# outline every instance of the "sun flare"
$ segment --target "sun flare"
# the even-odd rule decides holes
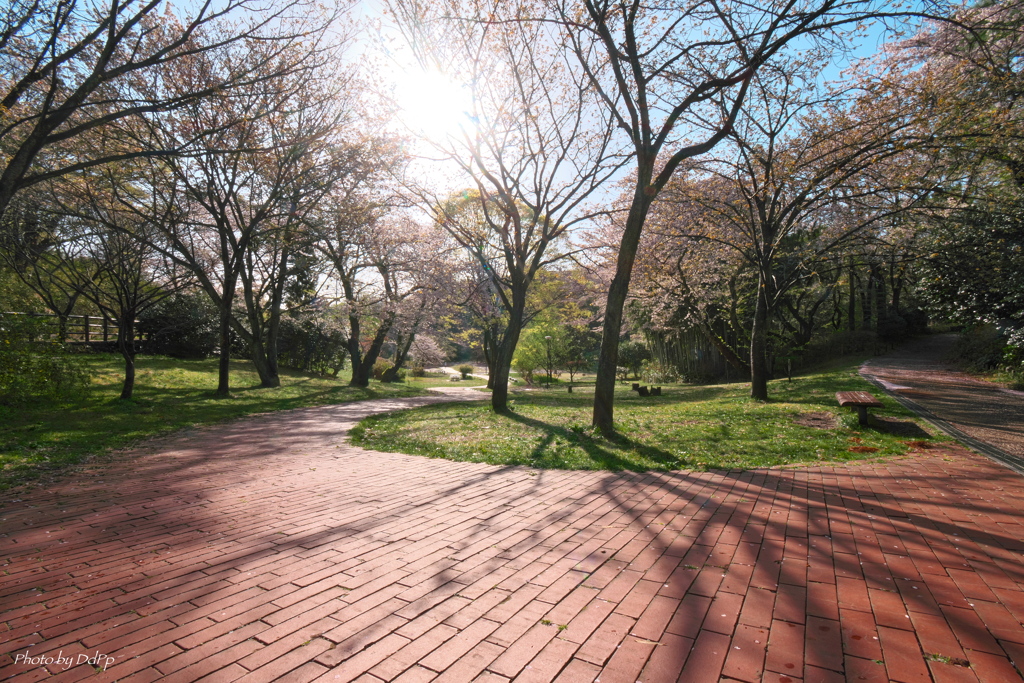
[[[474,123],[472,113],[473,98],[468,88],[460,85],[443,73],[415,68],[396,74],[394,93],[400,112],[400,119],[410,131],[432,143],[441,143],[470,129]]]

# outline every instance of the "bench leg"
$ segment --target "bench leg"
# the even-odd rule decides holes
[[[868,426],[868,408],[865,406],[856,406],[858,414],[858,421],[860,426]]]

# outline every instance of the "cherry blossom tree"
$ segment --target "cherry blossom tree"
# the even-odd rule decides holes
[[[449,73],[471,93],[472,105],[460,135],[433,141],[437,150],[457,168],[472,189],[457,197],[440,197],[421,188],[418,193],[423,204],[433,211],[437,222],[456,240],[487,277],[487,290],[502,310],[502,325],[488,327],[493,411],[508,411],[508,382],[512,358],[526,320],[529,291],[539,273],[572,252],[568,239],[573,229],[604,213],[605,208],[591,201],[598,189],[618,172],[627,159],[615,143],[615,129],[588,77],[576,69],[557,24],[522,20],[539,7],[530,2],[503,3],[497,0],[469,0],[451,8],[401,0],[388,3],[424,66]]]
[[[794,287],[821,277],[844,246],[914,205],[932,189],[925,165],[913,164],[914,177],[898,170],[913,154],[909,148],[919,141],[913,109],[902,107],[894,99],[882,104],[860,93],[823,92],[813,84],[813,75],[792,64],[781,63],[763,66],[753,78],[737,124],[716,151],[688,164],[687,173],[670,182],[661,196],[662,210],[659,214],[684,241],[708,242],[732,251],[745,262],[756,281],[749,339],[751,398],[768,400],[767,329]]]
[[[186,3],[175,11],[159,0],[95,2],[83,0],[15,0],[6,4],[0,22],[0,193],[0,215],[18,192],[36,184],[105,163],[181,152],[175,145],[144,149],[121,138],[121,127],[134,127],[140,118],[177,109],[205,99],[226,97],[233,92],[302,68],[301,63],[283,57],[303,47],[306,55],[318,49],[315,35],[321,35],[344,8],[325,13],[314,3],[298,0],[268,3],[243,0]],[[163,87],[171,72],[189,70],[204,53],[231,49],[250,50],[259,44],[258,59],[239,60],[239,68],[212,73],[208,80],[189,89],[170,90]]]
[[[564,35],[582,71],[586,73],[617,128],[628,138],[633,155],[630,197],[604,317],[604,330],[596,384],[593,422],[603,433],[612,433],[617,350],[626,298],[639,243],[651,206],[684,162],[710,152],[734,130],[755,74],[798,44],[802,52],[812,45],[841,53],[855,30],[871,19],[904,18],[933,11],[929,2],[908,11],[879,0],[810,0],[724,5],[715,0],[682,0],[652,5],[634,0],[551,0],[547,5],[551,16],[562,25]]]

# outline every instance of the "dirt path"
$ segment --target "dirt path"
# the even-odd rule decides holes
[[[945,364],[942,359],[955,340],[955,335],[934,335],[917,340],[890,354],[870,360],[862,366],[861,374],[876,381],[895,397],[907,400],[971,438],[992,446],[1010,456],[1012,464],[1024,469],[1024,392],[1010,390],[976,379]]]

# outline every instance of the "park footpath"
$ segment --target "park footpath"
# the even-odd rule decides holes
[[[175,435],[87,466],[43,487],[0,494],[0,681],[121,681],[532,682],[795,681],[1019,681],[1024,660],[1024,477],[954,443],[922,444],[903,457],[849,464],[739,471],[628,473],[555,471],[465,463],[366,451],[346,444],[344,432],[365,415],[454,397],[373,401],[268,414]],[[995,391],[1000,403],[1016,398]]]

